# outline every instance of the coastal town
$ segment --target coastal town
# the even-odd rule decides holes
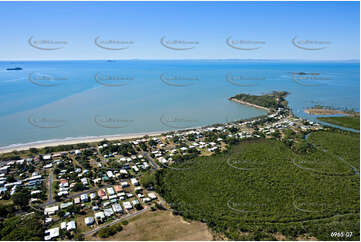
[[[44,220],[44,240],[62,240],[96,233],[105,228],[147,211],[167,206],[155,190],[154,185],[142,179],[148,174],[161,169],[174,169],[171,164],[182,162],[200,156],[208,156],[227,151],[230,145],[242,141],[262,138],[271,139],[278,139],[290,144],[290,142],[297,143],[297,139],[312,131],[323,129],[320,124],[295,117],[287,107],[282,106],[275,109],[268,109],[267,115],[249,120],[214,125],[201,128],[170,132],[154,137],[144,136],[143,138],[121,141],[104,141],[88,144],[83,144],[83,148],[64,151],[39,154],[37,149],[31,149],[27,156],[17,160],[1,160],[0,171],[0,201],[11,200],[17,201],[19,193],[23,198],[19,203],[20,210],[16,216],[27,216],[32,213],[42,213]]]

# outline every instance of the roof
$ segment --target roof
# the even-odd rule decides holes
[[[105,191],[103,190],[105,189],[102,189],[98,191],[98,195],[101,197],[106,195]]]
[[[43,238],[46,240],[50,240],[51,239],[59,236],[59,227],[55,227],[57,228],[53,228],[51,229],[45,230],[45,235],[47,235]]]

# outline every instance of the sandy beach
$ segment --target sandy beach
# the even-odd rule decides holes
[[[230,98],[229,100],[245,105],[261,109],[265,110],[269,112],[271,110],[265,107],[261,106],[246,102],[239,100],[235,98]]]
[[[345,112],[341,110],[328,109],[316,108],[312,108],[310,109],[305,109],[304,112],[308,114],[315,115],[332,115],[339,114],[350,115],[350,114]]]
[[[71,138],[51,140],[47,140],[28,143],[22,144],[18,144],[0,147],[0,154],[15,151],[27,150],[31,148],[37,148],[52,147],[62,145],[67,145],[83,143],[88,143],[97,142],[101,141],[105,139],[110,141],[113,140],[124,140],[141,138],[146,135],[151,136],[158,136],[166,132],[150,132],[148,133],[126,134],[113,135],[95,136],[87,137]]]

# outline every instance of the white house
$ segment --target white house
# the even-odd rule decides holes
[[[89,199],[88,195],[86,194],[81,194],[80,198],[82,202],[87,202]]]
[[[86,225],[89,226],[93,224],[94,224],[94,218],[92,217],[86,217],[85,220],[84,219]]]
[[[153,200],[158,198],[157,197],[155,194],[156,193],[151,192],[152,193],[148,193],[148,197]]]
[[[106,189],[109,196],[116,194],[115,193],[114,189],[111,187],[110,187],[106,188]]]
[[[123,207],[127,210],[129,210],[133,208],[130,202],[123,202]]]
[[[59,206],[54,206],[52,207],[48,207],[44,209],[44,215],[53,215],[59,210]]]
[[[104,208],[104,213],[106,217],[109,217],[113,215],[114,213],[113,209],[111,208],[106,208],[105,210]]]
[[[60,233],[59,234],[59,230],[60,232],[59,227],[55,227],[57,228],[53,228],[51,229],[45,230],[45,235],[44,240],[46,240],[47,241],[52,239],[58,237]]]
[[[114,212],[119,213],[121,213],[123,210],[121,206],[119,205],[121,204],[116,203],[114,204],[112,204],[112,209],[113,207]]]
[[[131,178],[131,182],[134,186],[138,186],[139,184],[138,180],[135,178]]]

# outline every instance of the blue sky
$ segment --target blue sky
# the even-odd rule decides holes
[[[0,2],[0,31],[0,60],[48,60],[81,59],[295,59],[318,60],[338,60],[359,59],[360,47],[360,2],[170,2],[52,2]],[[99,36],[99,40],[112,40],[131,42],[127,50],[109,50],[100,48],[94,44],[94,39]],[[163,46],[159,41],[163,37],[167,40],[179,40],[196,42],[190,50],[177,51]],[[61,42],[51,46],[63,47],[56,50],[43,50],[33,47],[28,43],[31,36],[31,41],[51,40]],[[241,45],[241,47],[260,47],[254,50],[240,50],[226,45],[226,39],[231,36],[231,40],[251,41],[251,43]],[[291,40],[296,37],[295,41],[315,41],[310,48],[325,47],[320,50],[307,50],[294,46]]]

